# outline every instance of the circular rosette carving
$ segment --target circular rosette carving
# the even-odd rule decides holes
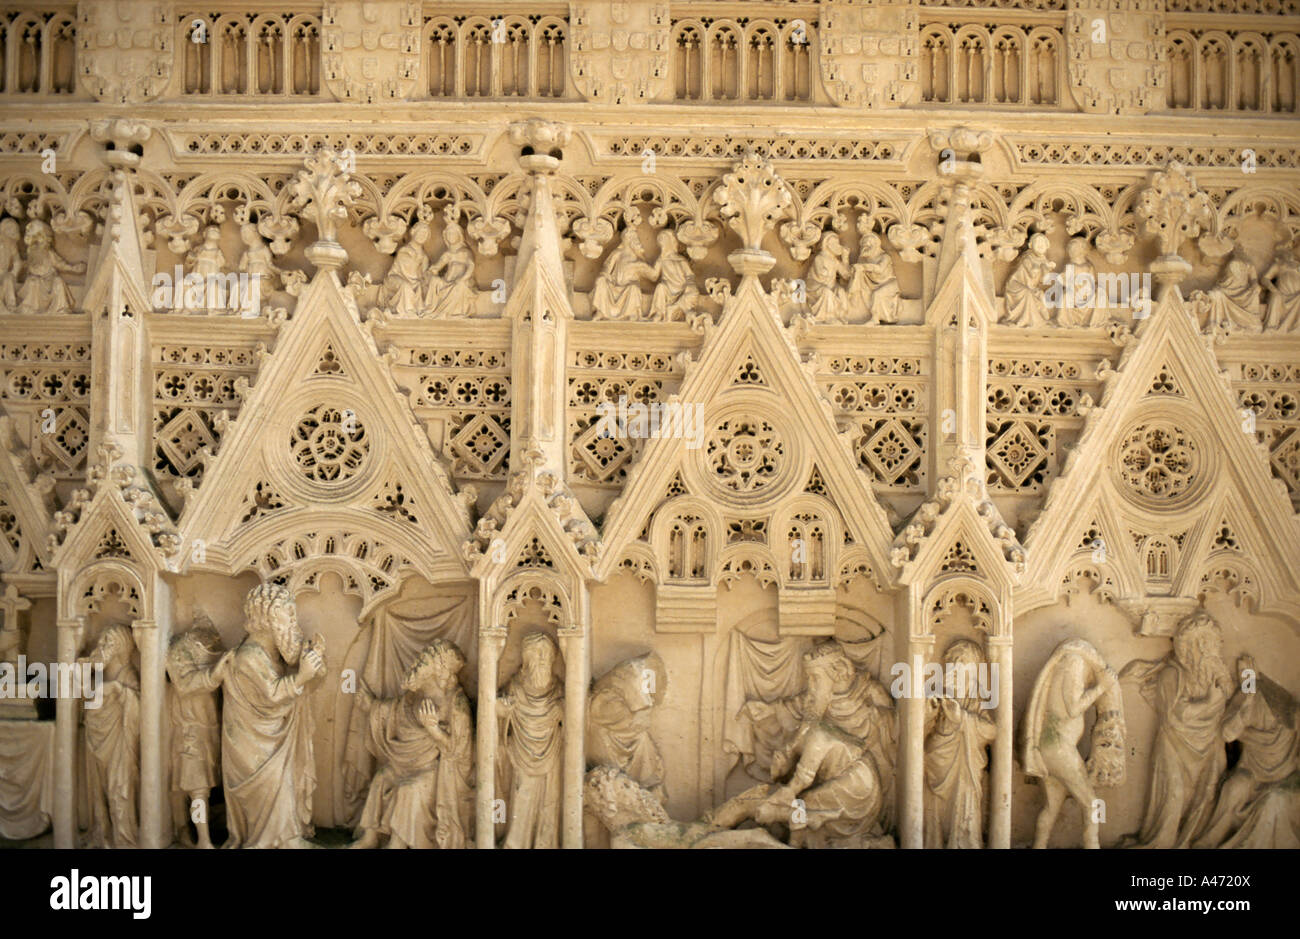
[[[726,503],[751,505],[776,498],[784,493],[795,474],[797,460],[794,451],[794,442],[781,423],[768,409],[748,406],[728,410],[714,418],[699,450],[698,470],[706,487],[718,498]]]
[[[290,447],[295,465],[304,478],[313,483],[327,485],[349,482],[361,472],[370,454],[370,444],[361,421],[350,410],[323,405],[310,409],[299,421],[290,432]]]
[[[1147,420],[1133,426],[1122,436],[1115,464],[1116,471],[1125,487],[1137,501],[1155,508],[1164,508],[1187,501],[1198,492],[1207,474],[1202,450],[1188,432],[1168,420]]]

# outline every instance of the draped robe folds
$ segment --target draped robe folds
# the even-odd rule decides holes
[[[1142,682],[1142,695],[1157,712],[1159,723],[1154,742],[1150,789],[1143,824],[1136,840],[1143,847],[1164,848],[1187,847],[1205,825],[1213,809],[1216,789],[1226,766],[1226,752],[1221,726],[1227,698],[1215,684],[1204,698],[1190,697],[1189,677],[1183,666],[1171,657],[1158,664],[1132,663],[1124,668],[1125,677],[1134,673]]]
[[[381,303],[401,315],[414,315],[419,311],[423,302],[424,283],[428,266],[428,258],[420,244],[410,243],[399,248],[392,264],[383,281]]]
[[[222,729],[223,779],[230,837],[226,847],[270,848],[287,846],[314,833],[311,822],[315,777],[312,741],[313,721],[307,692],[296,687],[294,674],[285,674],[260,645],[248,638],[235,650],[223,683],[224,697]]]
[[[381,699],[400,696],[405,674],[420,652],[435,638],[446,638],[462,649],[473,649],[475,641],[475,610],[463,596],[435,596],[410,601],[378,611],[368,629],[370,633],[362,673],[365,684]],[[368,711],[355,705],[349,715],[343,766],[344,796],[351,818],[358,818],[374,773],[374,760],[368,741]]]
[[[1297,715],[1295,702],[1286,692],[1264,677],[1255,693],[1237,692],[1229,704],[1223,726],[1224,739],[1241,741],[1241,757],[1223,785],[1213,815],[1193,846],[1199,848],[1300,848],[1300,738],[1296,726]]]
[[[27,262],[28,275],[19,293],[19,312],[28,314],[37,313],[65,313],[73,306],[70,290],[59,275],[60,271],[71,271],[73,267],[59,258],[50,246],[29,246]]]
[[[85,709],[85,739],[93,775],[91,785],[95,793],[93,823],[103,843],[115,847],[134,847],[137,839],[137,799],[140,724],[139,691],[133,676],[120,675],[115,680],[104,680],[100,707]]]
[[[448,248],[435,267],[442,273],[431,273],[423,304],[435,317],[465,317],[473,313],[474,287],[474,260],[469,248],[461,246]]]
[[[1007,279],[1004,291],[1007,321],[1013,325],[1025,327],[1039,327],[1047,325],[1048,317],[1044,291],[1047,275],[1052,272],[1053,266],[1049,259],[1027,252]]]
[[[693,310],[699,295],[690,263],[679,254],[660,257],[657,265],[659,272],[659,281],[652,292],[649,311],[649,319],[656,321],[682,320],[688,311]]]
[[[851,305],[868,309],[870,320],[880,323],[895,323],[898,314],[901,298],[891,259],[884,251],[876,255],[861,258],[853,266],[848,297]]]
[[[412,848],[433,848],[438,846],[438,819],[444,812],[456,816],[461,810],[453,786],[445,790],[454,794],[450,804],[440,804],[438,783],[440,750],[435,740],[419,719],[418,712],[423,697],[408,694],[398,698],[376,701],[369,711],[367,740],[369,748],[382,767],[373,780],[361,817],[360,828],[394,836]],[[448,757],[448,772],[455,772]],[[457,824],[463,832],[464,822],[458,819]]]
[[[587,758],[590,765],[609,765],[619,768],[642,786],[662,797],[662,788],[665,771],[662,757],[649,732],[652,707],[633,710],[615,688],[607,688],[594,691],[589,706],[587,741]]]
[[[473,836],[474,806],[474,729],[468,697],[458,685],[454,688],[450,708],[440,702],[439,713],[443,728],[451,739],[452,750],[440,753],[435,789],[435,809],[436,818],[435,847],[446,849],[465,848]]]
[[[814,258],[807,278],[806,292],[811,318],[818,322],[843,322],[845,314],[846,293],[838,284],[839,278],[847,274],[848,268],[842,260],[826,251],[820,251]]]
[[[1271,289],[1266,311],[1265,324],[1266,328],[1289,332],[1297,331],[1300,327],[1300,262],[1293,257],[1277,260],[1265,275],[1265,279],[1271,279]]]
[[[1264,326],[1260,310],[1260,288],[1255,271],[1248,261],[1233,257],[1228,263],[1219,281],[1203,298],[1198,305],[1202,311],[1201,324],[1203,328],[1218,327],[1243,330],[1249,332],[1260,332]]]
[[[636,320],[641,318],[644,301],[639,284],[641,278],[651,279],[654,275],[653,268],[636,257],[631,248],[621,243],[610,256],[604,268],[596,280],[591,297],[594,318],[610,320]]]
[[[881,824],[888,829],[892,817],[895,739],[892,699],[884,686],[865,672],[859,672],[847,691],[832,694],[821,721],[861,742],[863,750],[861,757],[824,764],[818,773],[818,802],[843,803],[843,816],[858,822],[875,820],[871,804],[880,799]],[[770,765],[771,755],[788,741],[808,715],[812,700],[811,692],[772,702],[772,716],[752,723],[752,735],[756,750],[767,758],[761,763],[765,769]],[[873,786],[866,786],[862,781],[868,774],[858,774],[856,764],[868,760],[874,775]],[[837,833],[848,835],[853,825],[841,824]],[[827,781],[838,776],[844,777],[842,787]],[[814,804],[805,795],[811,818]],[[870,791],[878,780],[879,792]]]
[[[499,792],[508,794],[509,825],[504,848],[557,848],[559,832],[563,709],[563,699],[559,681],[553,682],[549,689],[539,694],[529,692],[521,675],[516,675],[497,703],[502,715],[502,759],[497,763],[501,778]]]
[[[196,666],[181,674],[172,675],[172,683],[169,687],[168,704],[172,738],[170,771],[171,789],[189,793],[218,786],[217,769],[220,764],[221,729],[216,689],[221,683],[212,678],[212,669]]]
[[[924,771],[926,786],[924,833],[924,847],[974,849],[983,847],[983,824],[985,795],[984,776],[988,760],[986,748],[996,735],[994,719],[976,707],[970,710],[959,701],[957,719],[952,719],[938,706],[930,711],[925,742]]]

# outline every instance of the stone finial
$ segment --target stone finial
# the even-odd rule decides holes
[[[529,118],[509,125],[509,138],[514,145],[520,148],[518,159],[520,165],[526,172],[535,173],[539,172],[554,173],[563,158],[563,149],[572,137],[571,127],[567,123],[551,121],[538,118]]]
[[[951,181],[958,182],[980,176],[983,172],[980,154],[990,149],[993,142],[992,133],[959,126],[945,130],[941,129],[931,130],[928,135],[930,144],[938,156],[940,172]]]
[[[95,121],[90,126],[91,139],[104,145],[104,160],[112,168],[124,168],[138,166],[142,156],[133,149],[138,148],[151,136],[152,128],[144,122],[125,118],[109,118]]]
[[[291,208],[312,221],[317,227],[317,241],[306,249],[307,258],[320,269],[339,269],[347,260],[347,252],[337,241],[338,224],[346,219],[348,210],[361,194],[361,186],[352,176],[354,169],[351,154],[345,156],[330,150],[321,149],[305,159],[305,169],[300,170],[290,186],[292,197]]]
[[[1172,160],[1163,171],[1156,172],[1147,188],[1143,191],[1136,207],[1136,213],[1144,221],[1147,232],[1158,237],[1161,254],[1151,265],[1152,272],[1162,284],[1177,284],[1192,270],[1191,264],[1177,253],[1183,241],[1196,238],[1213,220],[1213,209],[1208,196],[1198,188],[1195,180],[1181,163]]]
[[[781,219],[789,215],[793,199],[789,190],[768,159],[749,153],[723,179],[722,184],[713,194],[728,225],[741,237],[743,248],[732,253],[728,259],[734,269],[741,274],[762,274],[775,266],[775,257],[761,247],[762,238]]]

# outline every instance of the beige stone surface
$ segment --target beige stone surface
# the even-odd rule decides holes
[[[526,2],[298,2],[283,11],[220,1],[198,12],[167,0],[63,1],[0,10],[0,780],[4,831],[74,844],[416,847],[1295,847],[1300,637],[1300,6],[1293,0],[1168,0]]]

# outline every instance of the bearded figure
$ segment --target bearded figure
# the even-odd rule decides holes
[[[1174,636],[1172,655],[1155,662],[1132,661],[1122,670],[1120,679],[1138,681],[1143,698],[1156,711],[1159,719],[1153,750],[1151,783],[1144,820],[1135,842],[1142,847],[1169,848],[1189,846],[1207,824],[1215,805],[1216,791],[1227,765],[1226,750],[1222,730],[1227,703],[1233,692],[1233,684],[1222,655],[1222,635],[1217,622],[1205,612],[1197,612],[1181,622]]]
[[[509,826],[503,846],[507,848],[558,848],[561,805],[562,731],[564,707],[562,688],[553,668],[559,655],[555,643],[545,633],[535,632],[524,637],[521,667],[498,698],[498,716],[501,722],[501,756],[497,763],[500,776],[498,792],[508,794]]]
[[[801,694],[773,702],[750,700],[741,713],[753,722],[755,739],[771,748],[770,774],[775,786],[752,811],[760,823],[784,822],[791,826],[791,844],[814,846],[862,842],[866,836],[880,836],[889,823],[893,794],[895,727],[893,705],[887,689],[866,672],[858,670],[837,641],[818,642],[802,659],[808,688]],[[738,807],[750,802],[755,789],[732,801]],[[803,802],[801,813],[792,813],[796,798]],[[719,817],[729,814],[725,807],[716,811]]]
[[[222,734],[223,780],[229,827],[228,847],[310,847],[312,806],[315,783],[312,716],[307,691],[324,674],[323,637],[317,634],[310,643],[304,643],[292,598],[286,587],[264,583],[250,591],[244,607],[247,635],[231,656],[221,678],[224,695]]]
[[[473,729],[469,703],[457,679],[466,659],[453,642],[436,638],[421,652],[403,680],[401,696],[379,700],[363,686],[360,691],[361,706],[368,711],[368,747],[380,765],[371,783],[358,828],[359,838],[350,847],[373,848],[386,836],[388,848],[465,848],[471,829],[473,806]]]

